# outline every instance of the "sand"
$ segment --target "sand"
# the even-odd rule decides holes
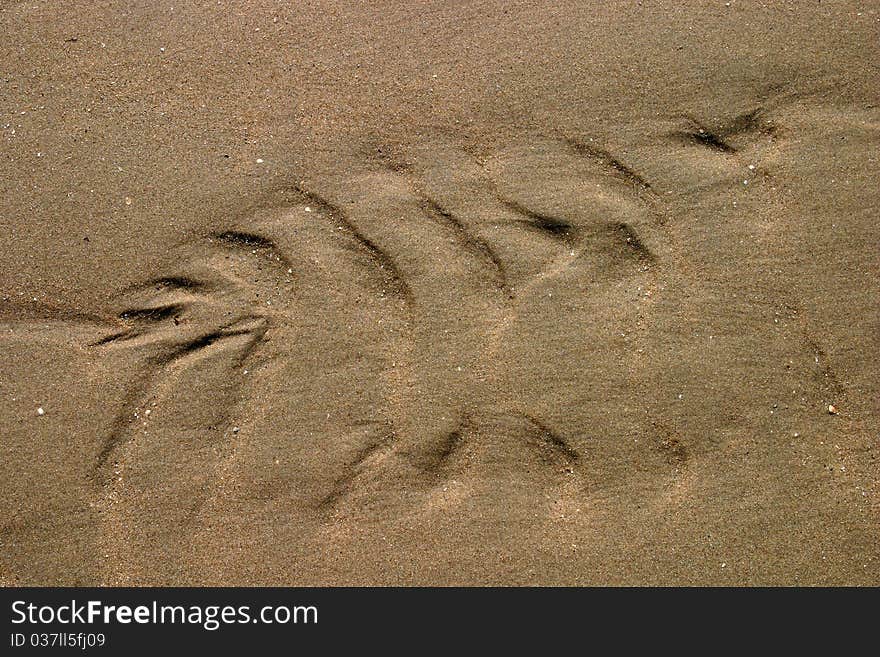
[[[435,585],[879,585],[880,579],[878,227],[880,10],[865,2],[376,2],[0,2],[0,222],[0,584]]]

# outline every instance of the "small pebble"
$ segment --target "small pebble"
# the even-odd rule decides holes
[[[829,405],[827,410],[829,414],[834,415],[838,415],[839,413],[838,409],[833,405]]]
[[[256,161],[256,163],[261,164],[265,161],[261,158],[257,158]]]
[[[42,407],[38,407],[37,412],[37,413],[39,416],[43,416],[45,413],[44,409]]]

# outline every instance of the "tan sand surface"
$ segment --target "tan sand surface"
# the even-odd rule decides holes
[[[0,584],[737,584],[880,584],[880,309],[880,6],[871,2],[342,2],[0,1]]]

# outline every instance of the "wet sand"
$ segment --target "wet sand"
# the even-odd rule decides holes
[[[546,3],[242,3],[0,2],[0,223],[0,584],[432,585],[471,584],[879,585],[880,579],[878,456],[880,345],[878,10],[867,3],[738,2]]]

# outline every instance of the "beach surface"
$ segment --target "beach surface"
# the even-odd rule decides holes
[[[871,2],[373,2],[31,2],[0,3],[0,585],[880,585],[880,100],[880,8]]]

